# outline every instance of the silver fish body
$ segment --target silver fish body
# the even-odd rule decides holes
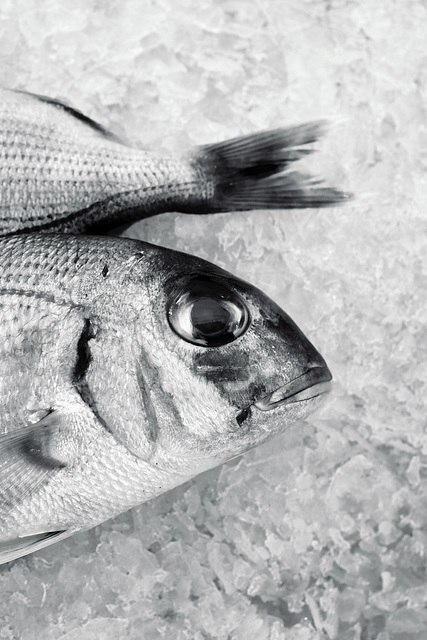
[[[346,199],[347,195],[332,188],[320,186],[308,177],[290,169],[294,163],[313,151],[309,146],[323,133],[325,123],[319,122],[246,136],[221,143],[199,147],[180,157],[167,157],[128,146],[97,123],[65,104],[42,96],[0,89],[0,235],[24,231],[51,231],[55,229],[74,233],[99,232],[165,211],[204,213],[233,210],[330,206]]]
[[[96,524],[165,491],[264,442],[313,411],[329,388],[331,376],[323,359],[288,316],[261,291],[201,259],[137,241],[124,239],[53,234],[25,234],[0,238],[1,347],[0,374],[0,494],[0,562],[6,562]]]

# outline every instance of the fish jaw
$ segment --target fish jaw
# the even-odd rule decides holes
[[[224,440],[224,449],[220,451],[219,442],[216,443],[217,450],[214,457],[217,461],[209,466],[213,467],[219,465],[243,454],[275,438],[292,428],[298,428],[298,424],[305,420],[319,409],[324,403],[332,388],[331,381],[320,382],[302,390],[294,395],[279,401],[273,402],[268,409],[265,404],[260,402],[253,403],[234,413],[228,423],[229,427],[228,432]],[[287,385],[279,388],[278,392],[282,394]],[[276,391],[268,395],[274,397]]]
[[[235,421],[244,432],[251,435],[247,440],[245,452],[267,441],[276,437],[281,433],[307,418],[315,412],[322,406],[332,389],[332,375],[327,366],[322,367],[313,367],[290,382],[281,386],[237,412],[235,416]]]
[[[253,406],[262,411],[270,411],[281,405],[308,400],[327,393],[331,390],[331,385],[332,375],[327,366],[317,366],[311,368],[303,374],[294,379],[290,382],[278,388],[255,402]]]

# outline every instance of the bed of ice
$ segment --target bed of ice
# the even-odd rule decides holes
[[[137,224],[129,234],[205,257],[267,291],[297,322],[327,359],[336,381],[328,403],[311,420],[238,459],[94,529],[0,568],[0,638],[19,640],[161,640],[425,640],[427,632],[427,498],[426,380],[427,376],[427,129],[427,4],[422,0],[284,0],[72,0],[2,0],[0,11],[0,84],[64,99],[134,143],[167,153],[253,131],[327,116],[334,125],[309,165],[336,185],[355,192],[357,198],[341,210],[231,213],[208,217],[168,214]]]

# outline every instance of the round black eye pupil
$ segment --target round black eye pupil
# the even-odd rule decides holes
[[[229,329],[230,321],[231,320],[230,313],[219,301],[209,298],[202,298],[193,304],[191,312],[191,319],[194,329],[204,336],[212,337],[221,335]]]

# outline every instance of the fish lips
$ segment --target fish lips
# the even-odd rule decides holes
[[[253,406],[262,411],[270,411],[284,405],[309,400],[328,393],[331,389],[331,385],[332,375],[327,366],[317,366],[311,368],[303,374],[259,399],[253,403]]]

